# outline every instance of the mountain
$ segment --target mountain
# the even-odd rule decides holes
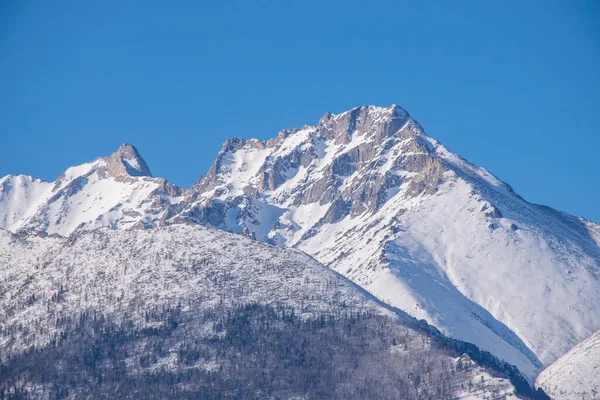
[[[600,331],[597,331],[580,343],[541,372],[536,380],[536,386],[540,387],[553,398],[569,400],[590,399],[600,398]]]
[[[546,207],[530,204],[514,192],[512,188],[482,168],[473,165],[451,152],[424,132],[423,128],[403,109],[394,105],[388,108],[358,107],[338,115],[326,113],[317,125],[281,131],[277,137],[268,141],[233,139],[226,141],[209,171],[191,189],[182,213],[174,219],[186,219],[280,245],[301,249],[322,263],[354,281],[382,300],[434,325],[449,335],[474,343],[516,365],[531,379],[541,370],[600,327],[600,226]]]
[[[183,224],[202,225],[242,235],[269,245],[299,250],[368,291],[373,299],[437,327],[443,334],[472,344],[519,368],[529,381],[600,327],[600,225],[524,200],[507,183],[452,153],[432,137],[403,109],[395,105],[388,107],[362,106],[337,115],[326,113],[316,125],[284,130],[271,140],[233,139],[226,141],[209,171],[187,191],[153,175],[136,148],[125,143],[112,155],[69,169],[51,184],[32,177],[8,175],[0,180],[0,227],[28,237],[25,247],[8,238],[5,251],[13,252],[6,260],[30,257],[22,265],[24,272],[41,257],[33,248],[46,249],[47,263],[55,259],[51,252],[77,244],[81,234],[85,238],[111,236],[109,249],[119,249],[119,239],[125,244],[142,237],[150,243]],[[151,268],[114,292],[112,281],[92,305],[110,311],[118,300],[159,299],[163,288],[177,285],[159,280],[146,283],[144,273],[156,278]],[[153,244],[123,253],[119,261],[140,257],[152,265]],[[56,292],[46,296],[64,298],[60,284],[73,279],[68,269],[60,283],[50,278]],[[94,286],[93,280],[81,276],[82,286],[70,293],[84,293]],[[104,252],[83,249],[86,259],[106,257]],[[287,290],[267,294],[259,303],[284,295]],[[183,235],[181,249],[201,246],[193,241],[186,244]],[[185,288],[190,277],[185,274],[177,282]],[[84,304],[89,300],[75,296],[73,302]],[[142,291],[132,299],[129,290]],[[101,227],[116,231],[108,235]],[[20,291],[11,285],[11,293]]]
[[[53,182],[46,182],[30,176],[20,175],[8,175],[0,180],[0,228],[15,231],[25,229],[67,235],[78,229],[90,229],[103,226],[124,229],[137,225],[152,227],[160,225],[168,218],[170,212],[177,212],[185,191],[161,178],[154,178],[143,158],[132,145],[123,144],[118,151],[107,157],[99,158],[89,163],[69,168]]]
[[[173,224],[155,229],[112,230],[105,228],[78,231],[68,237],[23,231],[16,234],[0,229],[0,397],[5,398],[354,398],[436,398],[445,399],[502,396],[516,399],[514,381],[527,394],[535,394],[515,369],[467,344],[442,337],[436,330],[378,301],[359,287],[298,250],[274,246],[195,224]]]

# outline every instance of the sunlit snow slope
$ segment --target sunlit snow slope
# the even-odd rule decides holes
[[[544,370],[540,374],[536,380],[536,386],[540,387],[554,399],[574,400],[587,399],[596,399],[600,398],[600,331],[598,331],[583,341]]]
[[[474,343],[516,365],[531,379],[542,369],[600,327],[600,228],[591,222],[525,201],[506,184],[482,168],[473,165],[452,153],[431,137],[400,107],[383,108],[370,106],[356,108],[338,115],[326,114],[317,125],[283,131],[275,138],[268,141],[233,139],[226,142],[210,170],[192,189],[183,213],[179,217],[253,237],[260,240],[298,248],[368,289],[381,299],[435,325],[449,335]]]

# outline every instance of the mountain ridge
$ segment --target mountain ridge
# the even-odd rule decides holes
[[[531,381],[538,372],[600,327],[600,314],[593,307],[599,301],[600,227],[592,222],[546,207],[528,203],[509,186],[486,170],[469,163],[426,134],[420,124],[401,108],[394,104],[390,107],[360,106],[339,114],[325,113],[317,125],[279,131],[277,137],[267,140],[227,139],[208,172],[187,191],[151,175],[150,170],[133,145],[94,162],[112,157],[119,166],[106,175],[77,167],[65,176],[75,178],[57,187],[58,192],[32,203],[33,213],[27,214],[20,225],[6,216],[7,194],[5,189],[0,190],[0,222],[10,229],[30,229],[67,235],[78,230],[106,226],[115,229],[150,228],[188,221],[240,234],[277,245],[298,248],[368,290],[379,299],[439,328],[444,334],[471,342],[516,365]],[[58,220],[73,215],[73,197],[82,191],[94,197],[99,191],[85,191],[98,181],[109,182],[112,187],[124,183],[135,188],[74,224]],[[47,211],[56,203],[66,205],[63,214]],[[138,167],[124,162],[133,157]],[[44,188],[37,183],[30,185],[37,191]]]
[[[482,313],[479,304],[487,311],[501,293],[475,277],[477,266],[470,262],[468,277],[463,266],[457,271],[448,271],[447,252],[457,245],[453,237],[491,237],[481,244],[505,263],[505,272],[493,279],[527,273],[521,256],[527,257],[525,263],[535,263],[539,271],[552,264],[558,282],[568,279],[560,265],[564,262],[575,269],[580,263],[591,267],[581,271],[580,283],[597,282],[599,243],[592,224],[553,210],[528,203],[508,185],[484,169],[473,165],[451,152],[425,132],[404,110],[393,107],[358,107],[341,114],[326,114],[317,125],[282,131],[277,138],[265,141],[235,139],[226,142],[208,173],[195,184],[182,216],[195,221],[274,243],[299,248],[383,298],[389,298],[389,291],[413,293],[413,300],[402,295],[394,305],[435,324],[435,319],[452,315],[460,319],[441,323],[449,335],[465,335],[475,343],[490,329],[488,349],[496,353],[511,352],[502,342],[518,347],[528,361],[513,353],[511,360],[533,377],[540,368],[579,341],[572,337],[567,345],[558,345],[561,339],[549,337],[543,330],[531,332],[537,337],[533,342],[521,332],[509,340],[516,315],[506,315],[505,309],[515,309],[521,292],[533,289],[518,282],[510,282],[523,289],[512,291],[510,305],[495,305],[491,314]],[[569,300],[571,288],[555,288],[576,308],[587,327],[583,329],[579,321],[571,321],[559,329],[568,337],[573,330],[580,339],[598,325],[598,316],[593,307],[598,292],[591,286],[582,299]],[[441,224],[452,230],[464,231],[456,218],[466,221],[465,226],[480,227],[471,232],[453,233],[443,239],[445,243],[427,243],[429,237],[441,234],[430,229]],[[472,257],[473,249],[461,245],[459,263]],[[447,300],[431,303],[430,287],[439,287],[439,294]],[[521,310],[519,324],[531,331],[526,310]],[[497,242],[505,242],[514,258],[508,260]],[[428,278],[416,287],[414,278],[426,270]],[[533,284],[538,293],[530,299],[544,295],[545,285]],[[489,266],[496,262],[489,257],[476,261]],[[531,356],[531,349],[536,347],[543,361]],[[561,349],[547,351],[549,339]],[[455,196],[450,205],[438,200]],[[456,310],[448,309],[447,304],[461,304]],[[469,326],[460,332],[455,331],[459,325]],[[400,281],[400,286],[389,286],[391,281]],[[436,214],[446,220],[431,220]],[[418,265],[412,273],[409,265]],[[551,278],[546,285],[551,290]],[[373,246],[375,240],[383,244]],[[367,234],[372,237],[361,240]]]
[[[15,231],[21,229],[31,229],[67,235],[78,229],[89,227],[110,226],[144,224],[148,226],[157,226],[165,215],[165,211],[177,207],[177,203],[182,200],[185,191],[163,178],[153,177],[145,161],[134,146],[124,142],[117,151],[106,157],[100,157],[90,162],[68,168],[51,183],[25,175],[9,175],[0,179],[0,227]]]

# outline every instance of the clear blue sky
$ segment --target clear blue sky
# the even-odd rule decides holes
[[[316,123],[325,111],[340,112],[361,104],[402,105],[434,137],[465,158],[484,167],[512,185],[524,198],[600,222],[600,2],[595,0],[555,1],[326,1],[176,1],[48,1],[5,0],[0,3],[0,174],[22,173],[53,181],[66,167],[114,152],[122,141],[136,144],[153,172],[187,188],[207,170],[226,137],[274,137],[280,129]]]

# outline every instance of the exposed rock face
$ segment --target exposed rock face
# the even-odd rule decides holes
[[[440,161],[431,154],[432,148],[422,137],[423,129],[402,109],[395,105],[387,109],[375,107],[360,107],[339,115],[325,114],[316,127],[305,126],[302,130],[282,130],[277,138],[267,141],[231,139],[226,142],[208,173],[195,184],[190,195],[189,215],[198,217],[193,208],[204,208],[210,198],[231,199],[241,197],[259,198],[261,193],[270,193],[275,197],[271,204],[286,207],[290,205],[299,206],[317,203],[321,206],[328,205],[332,208],[327,217],[328,222],[340,220],[340,207],[343,203],[344,214],[356,216],[366,212],[375,212],[383,206],[392,192],[407,188],[405,196],[414,197],[427,193],[434,193],[446,169]],[[210,225],[221,226],[225,223],[224,219],[215,224]],[[404,180],[407,175],[412,178]]]
[[[150,170],[145,161],[141,156],[135,147],[130,144],[126,143],[121,145],[118,151],[106,158],[106,170],[109,176],[143,176],[152,177]]]

